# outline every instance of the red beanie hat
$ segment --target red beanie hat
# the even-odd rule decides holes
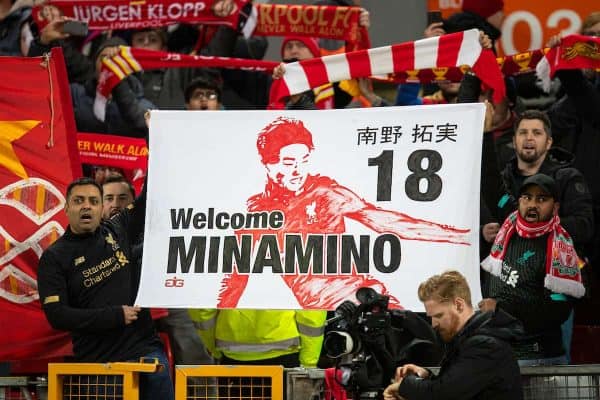
[[[463,0],[462,10],[476,14],[486,19],[499,11],[503,10],[504,4],[504,0]]]
[[[321,57],[320,49],[316,39],[311,37],[299,36],[285,36],[282,42],[281,49],[281,55],[283,58],[283,51],[285,46],[287,42],[294,40],[300,41],[310,50],[314,57]]]

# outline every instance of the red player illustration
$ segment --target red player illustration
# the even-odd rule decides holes
[[[391,233],[401,239],[467,245],[470,229],[463,229],[415,218],[397,211],[383,209],[371,204],[349,189],[329,177],[309,174],[308,167],[314,146],[311,132],[306,129],[302,121],[283,117],[279,117],[260,132],[257,139],[257,149],[267,174],[267,182],[263,192],[250,197],[247,202],[248,212],[281,210],[285,218],[282,228],[277,231],[278,240],[282,243],[285,234],[346,234],[344,218],[349,218],[359,222],[377,233]],[[349,298],[361,287],[370,287],[383,294],[390,294],[384,284],[368,274],[353,273],[344,275],[300,274],[283,274],[282,278],[294,294],[299,304],[306,309],[333,309],[344,300]],[[218,308],[235,308],[246,287],[249,275],[235,272],[223,278]],[[397,299],[391,296],[390,301],[395,307],[401,307]],[[252,231],[257,241],[261,232]]]

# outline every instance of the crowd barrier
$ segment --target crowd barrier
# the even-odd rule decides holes
[[[521,373],[523,378],[524,400],[530,400],[546,399],[551,400],[595,400],[600,399],[600,365],[592,365],[552,366],[521,367]]]
[[[31,386],[27,377],[0,377],[0,400],[32,400],[37,397],[35,392]]]
[[[175,366],[175,386],[176,400],[333,400],[324,382],[324,369],[284,369],[278,366]],[[40,378],[33,380],[26,377],[0,377],[0,400],[92,400],[96,399],[111,400],[137,400],[139,393],[138,377],[140,372],[154,373],[161,366],[154,363],[122,363],[88,364],[55,363],[49,365],[48,382]],[[600,364],[585,365],[534,367],[521,367],[525,400],[600,400]]]
[[[48,400],[91,400],[95,399],[114,400],[137,400],[139,396],[139,372],[153,373],[164,367],[154,359],[137,362],[91,363],[48,363]]]
[[[208,365],[204,366],[175,366],[175,400],[199,400],[234,399],[239,400],[243,399],[262,400],[284,400],[283,390],[284,368],[280,366],[241,366]]]

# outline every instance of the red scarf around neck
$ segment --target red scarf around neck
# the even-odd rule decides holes
[[[586,293],[583,285],[579,265],[580,261],[575,250],[571,237],[561,225],[558,215],[554,215],[549,221],[540,223],[529,223],[520,216],[519,212],[515,211],[506,218],[496,237],[489,256],[481,264],[482,268],[496,276],[500,276],[503,262],[510,239],[515,232],[520,236],[527,239],[535,238],[548,234],[546,250],[546,276],[544,282],[544,286],[553,292],[565,294],[579,299]]]

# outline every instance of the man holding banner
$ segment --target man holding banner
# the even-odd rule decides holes
[[[156,358],[165,367],[155,374],[140,374],[140,399],[174,399],[173,387],[169,374],[169,364],[153,325],[149,310],[132,306],[137,285],[132,257],[132,242],[141,235],[145,214],[145,192],[129,207],[106,221],[102,221],[102,189],[92,178],[81,178],[72,182],[67,188],[65,209],[69,222],[67,232],[42,253],[38,268],[38,285],[42,306],[48,320],[54,329],[71,331],[75,360],[85,362],[136,361],[141,357]],[[106,389],[102,387],[95,388],[89,387],[90,391],[97,390],[101,396]]]

